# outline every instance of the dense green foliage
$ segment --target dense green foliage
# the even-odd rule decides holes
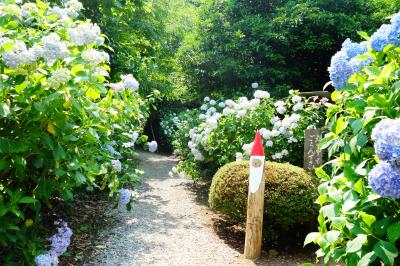
[[[239,92],[247,96],[252,93],[250,87],[251,82],[259,82],[262,89],[268,90],[273,96],[286,96],[289,89],[297,89],[301,91],[311,91],[320,90],[328,78],[326,70],[332,55],[347,37],[358,39],[356,31],[361,30],[371,32],[379,26],[387,15],[396,12],[400,6],[400,0],[375,0],[371,1],[361,0],[292,0],[288,1],[276,0],[259,0],[255,1],[239,0],[207,0],[200,6],[195,31],[187,36],[185,44],[180,51],[180,61],[187,81],[199,96],[209,95],[231,97]]]
[[[177,93],[180,88],[178,74],[179,66],[176,60],[176,53],[180,46],[186,32],[192,28],[193,5],[185,0],[176,0],[172,1],[161,0],[81,0],[85,8],[83,12],[85,17],[98,24],[107,37],[106,44],[113,48],[109,50],[111,59],[111,77],[117,79],[123,73],[133,73],[141,82],[141,93],[147,95],[156,90],[161,91],[161,98],[172,99],[177,99],[181,93]],[[59,0],[52,0],[49,2],[63,2]]]
[[[327,110],[329,132],[322,141],[321,147],[328,150],[332,160],[329,164],[333,170],[326,173],[322,168],[315,171],[324,182],[319,188],[320,195],[317,200],[321,207],[318,219],[319,225],[319,232],[311,233],[307,238],[305,243],[315,242],[321,247],[317,252],[318,257],[323,257],[326,264],[330,261],[342,262],[346,265],[393,265],[398,253],[400,234],[399,201],[384,195],[379,195],[371,189],[371,185],[368,178],[376,164],[383,161],[378,158],[371,137],[371,132],[379,121],[386,118],[396,119],[400,117],[400,83],[399,79],[400,67],[400,48],[389,44],[383,51],[374,51],[369,45],[369,51],[359,57],[363,59],[372,59],[370,64],[351,76],[346,87],[341,91],[335,91],[332,95],[335,104]],[[375,182],[381,183],[381,189],[398,191],[400,187],[396,186],[399,176],[395,176],[389,171],[383,171]],[[393,140],[387,144],[395,149],[399,143]],[[376,134],[384,134],[391,131],[389,127],[382,132]],[[395,178],[392,183],[387,181],[391,178]],[[393,135],[399,135],[398,131]]]
[[[36,230],[41,225],[43,209],[52,208],[52,199],[72,200],[77,189],[82,188],[88,191],[95,189],[107,189],[112,194],[125,185],[137,180],[137,174],[132,157],[134,153],[132,148],[134,132],[141,132],[147,117],[148,107],[148,100],[143,100],[136,91],[138,85],[133,78],[124,78],[125,82],[129,80],[135,86],[131,88],[109,89],[117,84],[107,83],[109,67],[107,61],[108,57],[102,50],[103,37],[97,29],[87,22],[73,19],[77,10],[67,9],[72,15],[59,16],[47,3],[40,1],[19,6],[11,0],[1,2],[0,21],[0,54],[3,58],[0,62],[0,240],[0,264],[20,264],[23,259],[30,263],[33,257],[42,250],[46,236],[38,236]],[[142,136],[141,141],[145,141],[146,137]]]
[[[317,192],[317,183],[316,178],[308,174],[301,168],[292,165],[272,162],[266,162],[264,175],[265,179],[264,230],[264,235],[270,238],[272,233],[277,234],[275,237],[279,237],[279,233],[293,229],[297,230],[299,225],[309,225],[313,224],[318,212],[317,206],[314,202]],[[249,161],[242,161],[230,163],[220,168],[213,178],[209,196],[209,202],[211,207],[227,215],[232,219],[240,224],[244,224],[246,217],[248,187]]]

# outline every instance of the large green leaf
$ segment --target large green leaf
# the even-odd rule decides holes
[[[361,234],[352,240],[348,242],[347,241],[346,248],[346,252],[349,253],[353,253],[358,252],[366,241],[367,239],[367,235]]]
[[[304,246],[312,242],[314,242],[315,243],[321,235],[321,233],[319,232],[311,232],[313,233],[309,233],[306,237],[304,242]]]
[[[390,266],[394,264],[394,260],[398,255],[398,251],[396,247],[392,243],[382,240],[381,240],[375,244],[373,248],[373,249],[375,253],[384,263],[386,265]]]
[[[365,222],[366,226],[367,224],[370,228],[372,224],[376,221],[376,217],[372,215],[368,214],[364,212],[359,212],[360,215],[362,219]]]
[[[400,221],[397,222],[392,224],[387,228],[387,234],[389,241],[393,243],[394,244],[400,237]]]
[[[339,134],[347,127],[348,123],[348,122],[345,117],[342,116],[338,118],[336,122],[335,131],[336,134]]]
[[[372,251],[368,253],[363,256],[357,264],[357,266],[367,266],[371,265],[371,264],[376,258],[375,252]]]

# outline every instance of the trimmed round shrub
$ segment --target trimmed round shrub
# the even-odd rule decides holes
[[[318,206],[314,202],[317,197],[317,179],[309,174],[303,169],[287,163],[266,162],[264,174],[265,180],[264,226],[264,230],[284,231],[292,229],[297,225],[304,225],[308,226],[314,223],[318,210]],[[212,208],[222,213],[227,215],[234,221],[241,223],[246,222],[246,214],[248,193],[249,161],[231,162],[219,169],[213,178],[209,196],[209,203]]]

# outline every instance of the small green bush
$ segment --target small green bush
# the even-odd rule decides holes
[[[297,225],[303,225],[307,226],[312,225],[318,211],[317,206],[314,201],[317,196],[317,184],[316,179],[301,168],[285,163],[266,162],[265,167],[265,189],[264,218],[264,231],[269,231],[273,230],[277,233],[292,229]],[[241,223],[246,222],[246,214],[248,191],[249,161],[241,161],[227,164],[218,170],[213,179],[209,196],[209,202],[212,208],[227,215],[234,221]]]

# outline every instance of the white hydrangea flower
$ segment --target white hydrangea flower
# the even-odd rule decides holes
[[[205,104],[204,104],[199,108],[203,111],[206,111],[208,108],[209,107]]]
[[[54,71],[53,72],[51,76],[47,81],[48,86],[52,88],[58,88],[61,84],[66,82],[70,80],[70,78],[71,74],[69,70],[64,68],[61,68]]]
[[[109,73],[105,70],[102,68],[99,67],[95,69],[94,72],[96,74],[107,77],[109,76]]]
[[[226,106],[233,107],[237,104],[232,100],[229,99],[225,101]]]
[[[292,122],[297,122],[303,117],[300,115],[295,113],[291,115],[291,118]]]
[[[297,95],[295,96],[293,96],[291,100],[293,103],[300,103],[302,101],[302,97]]]
[[[21,58],[20,54],[25,51],[27,50],[25,43],[21,41],[17,40],[16,40],[14,44],[13,49],[10,51],[5,51],[2,56],[2,58],[6,65],[10,68],[15,68],[22,64],[23,62],[23,58]]]
[[[246,155],[250,155],[253,147],[253,141],[252,143],[246,144],[243,145],[242,148],[244,152]]]
[[[133,148],[135,144],[132,142],[125,142],[121,145],[125,148]]]
[[[239,110],[237,113],[236,117],[239,118],[244,117],[246,114],[246,110]]]
[[[121,172],[122,170],[122,165],[120,161],[118,160],[113,160],[112,159],[111,164],[113,168],[116,172]]]
[[[284,114],[286,112],[286,108],[283,106],[278,106],[276,109],[276,111],[280,114]]]
[[[54,64],[54,62],[58,59],[63,59],[67,57],[69,53],[67,46],[63,41],[62,43],[60,36],[56,33],[53,32],[47,36],[43,37],[42,40],[43,46],[41,52],[42,52],[41,57],[44,57],[46,63],[50,65],[50,66]]]
[[[10,4],[5,4],[7,5],[3,6],[3,11],[8,14],[12,15],[17,16],[19,17],[21,14],[21,10],[19,6],[18,5]]]
[[[255,108],[259,106],[260,104],[260,99],[253,99],[249,102],[249,106],[252,108]]]
[[[184,172],[179,172],[178,176],[179,174],[179,177],[184,178],[186,178],[186,176]]]
[[[254,97],[258,99],[266,99],[270,98],[270,93],[266,91],[258,90],[256,90],[254,94]]]
[[[123,83],[121,82],[117,82],[119,83],[111,83],[110,82],[109,87],[112,89],[116,92],[122,92],[125,88]]]
[[[227,116],[228,115],[235,113],[235,110],[234,110],[230,108],[224,108],[223,113],[223,114]]]
[[[227,105],[223,102],[221,102],[217,105],[221,108],[223,108]]]
[[[134,91],[136,91],[138,90],[140,85],[138,81],[134,78],[132,74],[127,74],[129,75],[125,75],[121,76],[121,78],[125,88],[129,88]]]
[[[303,105],[300,101],[299,103],[296,103],[293,107],[293,111],[299,111],[303,110]]]
[[[134,133],[133,131],[131,138],[131,142],[135,143],[137,140],[139,136],[139,133],[135,131]]]
[[[251,86],[253,89],[257,89],[259,86],[260,85],[256,82],[255,82],[251,84]]]
[[[267,146],[265,147],[273,147],[273,142],[271,140],[267,140],[269,141],[266,141],[265,145]]]
[[[99,36],[101,32],[99,27],[95,24],[89,23],[85,23],[77,26],[78,27],[68,29],[68,33],[70,37],[72,42],[77,45],[80,46],[86,45],[94,43]]]
[[[197,149],[196,148],[192,148],[191,151],[191,152],[195,158],[196,161],[203,161],[205,159],[201,152]]]
[[[210,100],[210,96],[209,98],[208,96],[204,98],[204,102],[209,102]]]
[[[272,159],[277,160],[279,160],[283,158],[283,157],[282,153],[278,153],[280,152],[276,153],[270,157],[272,157]]]
[[[266,130],[261,132],[260,130],[260,133],[265,140],[266,138],[266,140],[271,138],[272,136],[272,132],[270,130]]]
[[[189,141],[188,143],[188,147],[191,149],[196,147],[196,145],[193,141]]]
[[[68,16],[68,10],[66,9],[58,7],[60,6],[55,6],[50,8],[49,8],[47,12],[50,14],[54,14],[60,19],[66,19],[70,18]]]
[[[213,129],[216,129],[218,126],[218,120],[213,117],[209,118],[208,118],[206,122],[208,126],[209,127]]]
[[[210,106],[211,105],[215,105],[216,103],[216,101],[212,99],[209,101]]]
[[[274,137],[276,137],[280,135],[281,133],[281,132],[275,129],[274,128],[271,132],[271,136]]]
[[[94,67],[108,60],[109,58],[105,52],[101,52],[92,48],[89,49],[84,51],[81,55],[83,60],[84,60],[90,65],[93,67]]]
[[[207,111],[208,114],[212,114],[216,112],[217,111],[215,107],[210,107]]]
[[[243,159],[243,153],[239,152],[236,152],[235,157],[236,157],[236,161],[242,161]]]
[[[250,108],[251,106],[250,107],[250,103],[247,99],[247,101],[243,100],[241,101],[240,101],[238,105],[236,107],[238,110],[243,109],[241,110],[246,110]]]
[[[247,97],[240,97],[239,99],[239,103],[249,102],[247,101],[249,101]]]
[[[25,18],[28,18],[32,16],[33,15],[38,13],[38,9],[35,3],[26,3],[21,6],[21,16]]]
[[[30,49],[27,49],[27,48],[24,42],[17,39],[14,43],[13,49],[10,51],[5,51],[2,56],[2,58],[7,66],[7,67],[12,68],[16,68],[22,65],[24,65],[31,64],[36,62],[40,55],[37,52],[37,45]],[[2,38],[1,43],[4,44],[2,43],[12,42],[12,41],[6,38]]]
[[[280,121],[280,118],[276,116],[272,118],[271,118],[270,122],[272,123],[270,124],[274,124],[273,125],[279,121]]]
[[[156,141],[151,141],[153,142],[149,142],[148,145],[149,147],[149,151],[153,153],[157,151],[158,145]]]
[[[70,0],[66,3],[67,11],[68,15],[74,18],[78,17],[79,16],[79,12],[83,9],[83,4],[76,0]]]

